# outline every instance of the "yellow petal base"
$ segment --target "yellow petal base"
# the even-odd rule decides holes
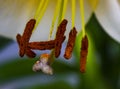
[[[97,8],[99,0],[88,0],[89,3],[93,11]]]

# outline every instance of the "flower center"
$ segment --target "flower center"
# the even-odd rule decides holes
[[[45,62],[47,61],[48,63],[48,59],[51,65],[54,60],[52,58],[54,54],[56,58],[59,57],[59,56],[61,52],[62,44],[64,41],[66,37],[64,34],[66,30],[67,22],[69,22],[65,19],[64,18],[66,13],[67,3],[68,5],[68,0],[57,0],[57,4],[55,9],[51,26],[50,31],[48,38],[48,41],[33,42],[29,42],[29,40],[31,36],[32,32],[34,32],[34,31],[40,22],[45,12],[49,2],[49,0],[41,0],[41,1],[36,12],[34,16],[34,19],[31,19],[26,25],[26,27],[22,36],[19,33],[17,36],[17,40],[19,45],[20,51],[20,56],[23,57],[25,53],[28,57],[34,58],[36,54],[31,50],[51,50],[51,57],[45,54],[42,54],[41,59],[41,60],[36,62],[35,66],[32,68],[36,71],[40,69],[44,72],[50,74],[52,74],[52,70],[50,66]],[[79,0],[80,6],[80,11],[82,27],[82,39],[81,44],[80,61],[80,70],[82,73],[85,72],[86,61],[87,57],[88,49],[88,39],[85,31],[84,8],[84,0]],[[72,28],[69,34],[68,42],[65,51],[64,56],[66,59],[70,59],[71,57],[72,52],[75,44],[75,40],[77,35],[77,32],[75,26],[75,22],[76,0],[71,0],[71,4],[72,8],[71,7],[72,17],[71,15],[72,23]],[[54,27],[56,20],[58,21],[57,23],[57,28],[58,26],[54,40],[51,40],[52,35]],[[57,19],[58,17],[58,20]]]

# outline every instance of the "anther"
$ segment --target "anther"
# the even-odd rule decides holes
[[[39,50],[50,50],[54,48],[55,46],[55,40],[51,40],[49,41],[34,42],[30,42],[28,45],[28,46],[30,49]]]
[[[36,21],[35,19],[31,19],[31,20],[27,22],[29,23],[27,23],[22,37],[20,34],[17,34],[16,38],[19,46],[19,54],[22,58],[24,55],[25,54],[26,54],[30,57],[34,57],[35,55],[35,53],[29,50],[31,49],[28,49],[28,45],[30,38],[32,34],[32,32],[34,28]]]
[[[75,41],[77,33],[75,26],[71,31],[70,30],[68,42],[66,47],[64,56],[66,59],[70,59],[72,55],[72,53],[75,43]]]
[[[86,63],[88,51],[88,39],[86,35],[84,36],[86,37],[82,38],[82,39],[81,43],[82,42],[81,46],[80,59],[80,69],[81,73],[84,73],[86,69]]]
[[[64,41],[66,37],[65,38],[64,34],[66,30],[67,20],[65,18],[60,24],[58,27],[57,34],[56,32],[55,45],[55,56],[56,58],[60,55],[61,51],[62,44]]]

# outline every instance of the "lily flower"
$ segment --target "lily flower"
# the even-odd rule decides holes
[[[29,19],[34,18],[37,20],[37,24],[31,38],[31,41],[42,40],[47,40],[50,35],[50,29],[52,30],[54,29],[53,33],[55,33],[55,30],[58,25],[60,21],[63,17],[68,20],[69,23],[68,23],[66,35],[68,35],[70,29],[75,25],[79,33],[82,27],[81,24],[81,17],[80,13],[83,13],[80,10],[81,7],[79,3],[80,0],[75,0],[75,4],[73,0],[70,0],[68,3],[68,0],[51,0],[53,1],[47,0],[13,0],[11,3],[11,0],[1,0],[0,3],[0,35],[3,36],[16,40],[16,34],[18,33],[22,34],[26,23]],[[84,19],[86,24],[87,22],[91,16],[92,12],[95,12],[95,14],[98,20],[106,32],[113,38],[117,41],[120,42],[120,25],[119,27],[120,19],[119,21],[120,15],[120,10],[119,1],[117,0],[105,0],[107,1],[99,0],[84,0],[84,10],[85,14],[84,15],[85,19]],[[55,20],[59,20],[58,22]]]
[[[120,27],[119,22],[120,24],[120,0],[99,0],[99,3],[95,11],[96,16],[99,22],[106,32],[115,40],[120,43]]]
[[[18,43],[20,43],[20,39],[24,40],[22,36],[19,34],[23,34],[24,36],[24,30],[26,23],[30,21],[30,19],[36,20],[35,21],[36,23],[32,32],[31,31],[32,35],[31,37],[31,33],[29,37],[31,42],[32,41],[42,41],[51,40],[55,39],[56,34],[54,33],[57,33],[57,28],[59,28],[60,23],[65,19],[67,19],[68,23],[67,27],[67,31],[65,33],[66,36],[68,37],[70,31],[75,27],[78,33],[79,32],[83,31],[82,32],[83,39],[85,36],[86,38],[85,25],[90,18],[93,12],[94,12],[98,20],[106,32],[113,38],[117,41],[120,42],[120,25],[119,27],[120,19],[119,21],[120,15],[120,11],[119,2],[116,0],[105,0],[107,1],[99,0],[69,0],[71,1],[65,0],[19,0],[11,2],[11,0],[5,0],[7,1],[2,0],[1,2],[0,0],[0,25],[1,29],[0,30],[0,35],[3,36],[16,40],[16,34],[18,38],[19,38]],[[52,74],[52,68],[43,61],[40,60],[39,62],[38,60],[33,68],[35,71],[40,70],[48,74]],[[29,54],[35,54],[28,48],[35,48],[30,46],[32,43],[28,43],[29,39],[27,39],[27,42],[24,42],[25,44],[26,50],[24,49],[23,55],[26,52],[27,54],[27,55],[32,56]],[[86,51],[86,55],[87,53],[87,47],[88,49],[87,45],[83,51]],[[83,59],[86,59],[86,56],[83,55]],[[80,70],[86,71],[84,69],[84,68]],[[56,45],[56,40],[54,44]],[[28,50],[30,53],[28,54]],[[27,46],[26,45],[29,45],[29,47]],[[85,60],[84,65],[86,62]],[[64,35],[63,38],[65,38]],[[34,69],[34,68],[38,68],[36,69]]]
[[[26,24],[30,19],[35,18],[37,22],[34,30],[30,39],[31,41],[35,41],[48,40],[50,34],[50,30],[53,30],[53,38],[54,36],[55,31],[56,33],[56,29],[61,20],[64,18],[68,20],[67,30],[66,34],[67,36],[69,32],[72,27],[72,24],[74,24],[79,32],[81,29],[81,23],[80,8],[79,10],[80,6],[79,3],[76,3],[80,1],[79,0],[75,1],[71,0],[69,3],[68,0],[31,0],[20,0],[11,2],[10,0],[5,0],[7,1],[1,0],[3,1],[0,1],[0,22],[0,27],[1,27],[0,31],[0,35],[16,40],[16,34],[18,33],[22,34],[24,30]],[[85,6],[84,10],[85,12],[85,23],[88,21],[92,13],[92,8],[91,10],[88,1],[85,1],[84,6]],[[73,6],[73,2],[75,2],[74,4]]]

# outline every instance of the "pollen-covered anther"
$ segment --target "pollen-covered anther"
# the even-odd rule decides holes
[[[28,46],[30,49],[39,50],[50,50],[54,48],[55,46],[55,41],[53,40],[49,40],[51,41],[47,41],[35,42],[30,42],[28,45]]]
[[[82,39],[81,43],[82,42],[81,46],[80,59],[80,70],[83,74],[85,72],[86,68],[86,63],[88,51],[88,39],[86,35],[84,36],[86,37],[82,38]]]
[[[18,33],[16,37],[19,47],[19,54],[22,58],[24,55],[25,53],[27,56],[32,58],[36,56],[36,55],[29,47],[28,49],[28,44],[31,36],[32,34],[32,32],[34,28],[36,21],[35,19],[32,19],[28,21],[24,30],[24,32],[22,36],[19,34]]]
[[[75,43],[77,32],[75,27],[72,27],[74,28],[70,31],[69,36],[68,42],[66,47],[64,56],[66,59],[70,59],[72,55],[72,53]]]
[[[33,71],[35,71],[36,72],[41,70],[43,73],[52,75],[53,74],[53,70],[51,66],[50,67],[49,58],[49,54],[44,53],[44,54],[41,55],[39,60],[33,65]]]
[[[58,27],[57,34],[56,32],[55,45],[55,56],[56,58],[59,57],[59,56],[61,52],[62,43],[63,43],[66,37],[65,38],[64,34],[66,30],[67,22],[68,22],[65,18],[60,24]]]

